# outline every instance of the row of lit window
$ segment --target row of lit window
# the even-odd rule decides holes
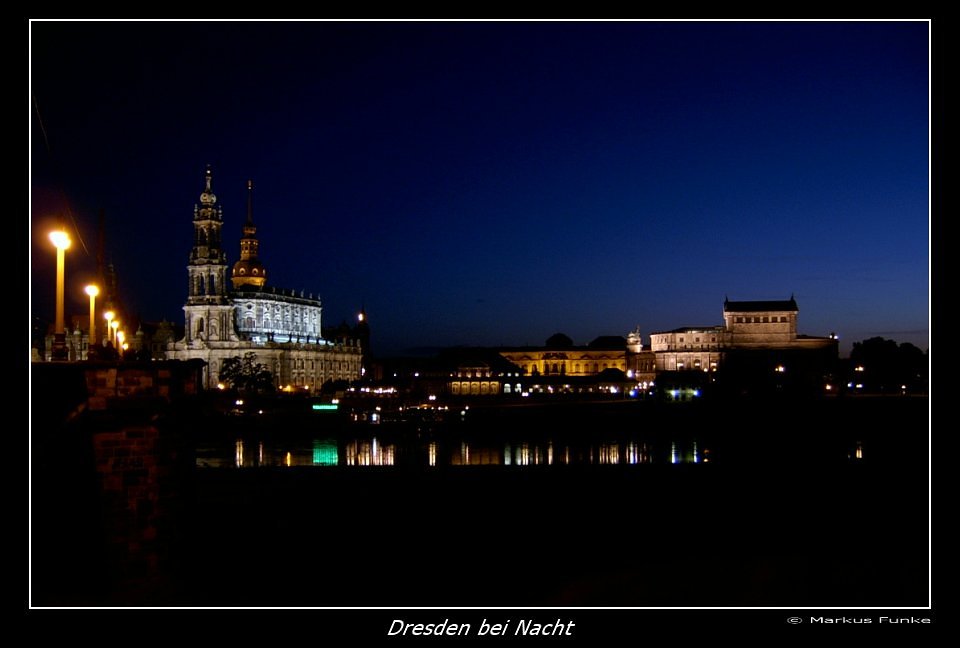
[[[717,371],[717,361],[710,361],[710,371]],[[693,368],[700,369],[702,365],[700,360],[694,360],[693,364]],[[677,369],[682,369],[686,367],[685,362],[681,361],[677,361]]]
[[[735,318],[737,323],[777,323],[778,320],[777,316],[765,316],[743,317],[739,316]],[[785,316],[780,316],[778,321],[783,323],[788,322],[788,318]]]

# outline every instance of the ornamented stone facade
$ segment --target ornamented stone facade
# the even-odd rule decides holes
[[[166,354],[169,359],[201,359],[207,363],[203,377],[204,387],[217,387],[219,370],[225,360],[251,352],[273,373],[276,386],[317,391],[328,380],[355,380],[361,377],[362,349],[358,340],[341,340],[336,343],[323,339],[321,324],[322,302],[313,296],[265,286],[267,271],[260,259],[252,210],[252,182],[248,182],[248,208],[241,241],[241,257],[231,270],[232,290],[227,289],[227,258],[221,244],[223,212],[212,189],[212,173],[208,166],[205,177],[205,187],[194,210],[194,243],[188,262],[188,294],[185,306],[185,338],[169,345]]]

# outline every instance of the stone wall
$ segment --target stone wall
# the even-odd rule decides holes
[[[32,550],[31,567],[35,605],[160,605],[171,589],[179,538],[182,533],[193,462],[188,440],[190,396],[198,394],[200,363],[156,362],[150,363],[47,363],[32,366],[31,429],[32,472],[31,477]]]

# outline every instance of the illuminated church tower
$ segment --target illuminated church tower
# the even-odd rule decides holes
[[[256,234],[256,227],[253,221],[252,190],[252,180],[248,180],[247,186],[248,190],[247,217],[242,231],[240,259],[233,266],[231,280],[235,289],[245,286],[251,286],[262,289],[266,281],[266,270],[258,257],[259,243]]]
[[[322,335],[322,304],[319,298],[302,290],[296,291],[266,285],[266,271],[258,257],[259,245],[252,209],[252,182],[248,180],[248,209],[242,231],[240,259],[229,270],[222,242],[223,213],[212,190],[212,175],[208,165],[199,205],[195,206],[193,220],[194,240],[187,267],[189,282],[185,311],[185,333],[183,339],[169,342],[165,355],[170,360],[203,360],[203,384],[207,389],[219,388],[221,381],[220,373],[226,362],[253,353],[272,375],[275,389],[317,394],[329,381],[358,380],[362,374],[362,346],[355,337],[327,341]],[[228,270],[232,285],[227,286]]]
[[[188,264],[188,297],[185,306],[185,340],[188,344],[199,343],[209,340],[231,340],[236,339],[233,323],[233,306],[227,295],[226,276],[227,272],[226,255],[221,244],[222,208],[216,205],[217,198],[212,189],[212,173],[208,164],[205,174],[205,187],[200,196],[200,205],[195,205],[193,217],[194,241]]]

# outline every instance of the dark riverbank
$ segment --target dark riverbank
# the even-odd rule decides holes
[[[473,408],[466,422],[429,431],[444,444],[536,440],[621,439],[638,433],[655,445],[692,438],[711,451],[710,462],[600,465],[361,466],[188,469],[178,490],[181,505],[170,516],[169,554],[159,586],[136,591],[105,582],[84,592],[75,586],[56,593],[57,579],[48,573],[36,600],[96,604],[342,606],[894,606],[927,604],[927,400],[919,398],[877,398],[797,402],[587,405],[493,409]],[[92,563],[102,559],[86,528],[84,537],[35,538],[35,561],[58,551],[73,555],[85,548]],[[180,422],[192,438],[212,435],[193,417]],[[244,425],[244,436],[284,434],[266,422],[263,427]],[[350,434],[381,434],[388,428],[364,425]],[[232,437],[227,424],[212,436]]]

